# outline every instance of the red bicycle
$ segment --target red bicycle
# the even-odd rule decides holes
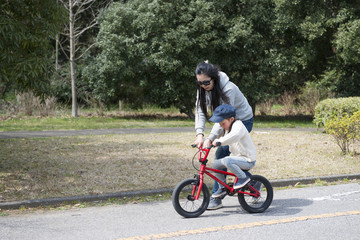
[[[265,177],[258,175],[252,175],[249,171],[244,171],[251,179],[250,183],[239,189],[233,189],[233,183],[225,183],[220,180],[211,173],[220,173],[235,177],[235,182],[238,180],[235,174],[207,167],[208,157],[210,150],[213,146],[206,148],[200,147],[198,153],[198,159],[201,165],[200,164],[199,174],[195,174],[194,178],[185,179],[178,184],[175,188],[172,195],[172,202],[175,209],[181,216],[188,218],[192,218],[200,216],[208,207],[210,200],[210,193],[204,181],[204,173],[225,187],[228,195],[232,196],[237,193],[238,195],[238,200],[243,209],[250,213],[260,213],[265,211],[271,204],[273,197],[273,189],[271,184]],[[195,155],[192,162],[195,169],[194,163]],[[191,146],[195,148],[196,144]]]

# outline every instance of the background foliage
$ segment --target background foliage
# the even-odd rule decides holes
[[[144,104],[155,104],[161,107],[175,106],[191,117],[195,96],[194,70],[197,64],[205,59],[220,66],[240,88],[254,108],[257,103],[278,97],[284,93],[300,93],[309,86],[332,93],[337,97],[360,96],[360,2],[355,0],[336,1],[332,0],[296,0],[292,1],[280,0],[226,0],[222,1],[210,0],[183,0],[179,1],[157,0],[138,0],[128,1],[116,1],[103,11],[99,18],[99,28],[93,29],[79,39],[79,45],[85,49],[95,43],[96,47],[77,63],[77,80],[78,97],[81,103],[97,102],[104,105],[117,104],[119,100],[129,104],[134,108],[139,108]],[[60,69],[53,74],[54,58],[54,37],[61,29],[66,20],[66,15],[61,6],[49,1],[6,1],[1,1],[0,32],[0,55],[1,67],[0,98],[11,92],[31,89],[38,94],[43,93],[55,95],[61,102],[70,103],[71,99],[68,64],[65,50],[60,55]],[[85,11],[79,21],[80,26],[90,20],[91,14]],[[105,5],[100,1],[93,7],[101,9]]]
[[[22,91],[31,90],[39,94],[44,94],[49,92],[50,80],[54,67],[53,63],[52,40],[61,29],[63,24],[66,20],[66,15],[63,8],[52,1],[42,0],[33,1],[27,0],[2,0],[0,3],[0,97],[1,100],[8,91]]]
[[[121,1],[113,4],[104,14],[100,20],[100,30],[96,41],[99,51],[85,70],[85,74],[94,89],[95,95],[106,102],[122,99],[140,105],[143,101],[152,102],[165,107],[173,104],[188,114],[193,106],[195,90],[193,83],[194,76],[193,72],[198,62],[208,59],[222,68],[246,95],[252,106],[261,101],[279,96],[286,91],[297,92],[309,82],[313,82],[320,88],[332,90],[339,96],[355,96],[360,94],[360,85],[357,79],[360,60],[357,46],[360,35],[357,25],[359,21],[359,5],[354,1],[277,1],[266,0],[222,1],[148,1]]]

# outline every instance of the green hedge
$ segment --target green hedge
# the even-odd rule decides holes
[[[350,97],[348,98],[327,99],[318,103],[316,107],[315,108],[314,123],[319,127],[323,127],[326,123],[335,118],[348,117],[352,116],[354,113],[360,110],[360,97]]]

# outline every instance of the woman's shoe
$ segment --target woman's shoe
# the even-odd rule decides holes
[[[215,198],[217,199],[211,197],[210,200],[210,202],[207,208],[209,210],[215,210],[220,208],[223,207],[222,202],[222,200],[218,198]]]

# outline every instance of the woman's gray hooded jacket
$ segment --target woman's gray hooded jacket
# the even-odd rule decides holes
[[[252,118],[253,116],[252,108],[250,106],[247,100],[243,94],[240,90],[234,83],[230,81],[228,76],[223,72],[219,71],[220,81],[220,87],[225,94],[229,99],[229,104],[233,106],[236,110],[236,119],[244,121]],[[199,91],[197,91],[196,109],[195,120],[195,126],[196,134],[204,133],[205,124],[207,120],[204,114],[201,109],[200,104],[198,104],[199,98]],[[208,138],[212,141],[224,133],[219,123],[215,123]],[[206,104],[209,110],[211,108],[211,92],[205,91],[206,95]],[[225,104],[225,102],[221,101],[220,104]]]

